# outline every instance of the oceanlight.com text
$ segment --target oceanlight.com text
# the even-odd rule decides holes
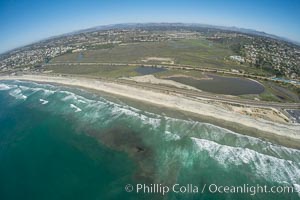
[[[133,185],[128,183],[125,187],[125,192],[131,192],[147,194],[160,194],[165,195],[169,193],[194,194],[200,194],[209,193],[216,194],[214,193],[225,194],[248,194],[252,196],[258,194],[267,193],[273,194],[277,193],[280,194],[284,194],[299,193],[295,187],[291,186],[276,186],[258,185],[260,184],[255,185],[251,185],[247,184],[231,186],[226,185],[210,184],[205,184],[201,186],[192,184],[188,184],[184,185],[176,184],[169,186],[161,184],[139,184]]]

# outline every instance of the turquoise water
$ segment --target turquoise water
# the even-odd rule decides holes
[[[0,83],[0,199],[158,199],[299,199],[298,193],[262,193],[254,195],[247,193],[211,193],[207,187],[212,184],[227,186],[251,185],[282,186],[289,186],[295,189],[299,189],[300,181],[300,151],[276,145],[260,139],[238,134],[223,128],[202,122],[156,114],[129,106],[120,100],[92,94],[79,90],[45,84],[15,81],[5,81]],[[171,187],[176,183],[184,186],[192,184],[201,190],[197,193],[176,193],[172,191],[164,195],[136,193],[136,184],[160,184]],[[124,188],[127,184],[131,184],[135,187],[133,192],[126,192]],[[202,194],[202,190],[204,185],[207,186]]]

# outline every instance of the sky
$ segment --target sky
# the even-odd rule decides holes
[[[122,0],[16,0],[0,0],[0,53],[53,36],[91,27],[110,24],[136,22],[140,23],[153,22],[172,22],[195,23],[228,26],[233,26],[258,30],[284,37],[300,42],[300,0],[209,0]]]

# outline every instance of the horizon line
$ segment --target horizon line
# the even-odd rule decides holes
[[[97,25],[89,27],[73,30],[63,33],[46,37],[45,38],[30,42],[26,44],[7,50],[3,52],[0,52],[0,56],[2,55],[18,49],[21,48],[35,44],[49,39],[53,39],[58,37],[62,37],[66,35],[82,31],[89,30],[87,29],[99,28],[107,26],[112,26],[126,24],[132,24],[130,25],[139,24],[186,24],[195,25],[212,26],[216,28],[218,27],[221,28],[232,28],[248,30],[254,31],[260,33],[266,34],[266,37],[271,38],[270,36],[274,36],[286,42],[289,42],[294,44],[300,46],[300,41],[298,41],[282,36],[276,34],[270,33],[264,31],[251,28],[247,28],[230,25],[224,25],[210,24],[195,22],[125,22],[121,23],[116,23]],[[237,32],[239,32],[238,29]]]

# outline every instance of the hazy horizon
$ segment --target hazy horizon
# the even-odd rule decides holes
[[[4,50],[2,53],[0,50],[0,54],[6,53],[11,51],[15,49],[21,48],[25,46],[29,45],[45,40],[53,38],[58,37],[65,35],[74,33],[86,30],[93,28],[99,27],[112,26],[120,24],[148,24],[152,23],[157,24],[163,23],[174,24],[178,23],[187,24],[193,24],[207,26],[213,26],[218,27],[218,26],[230,29],[231,28],[246,29],[255,31],[259,32],[263,32],[267,34],[276,36],[280,38],[289,40],[290,42],[299,43],[300,41],[298,41],[282,36],[266,32],[262,30],[258,30],[249,28],[233,26],[218,25],[214,24],[209,24],[194,22],[165,22],[161,21],[163,22],[128,22],[120,23],[108,24],[98,25],[90,27],[82,28],[83,29],[72,30],[68,32],[62,33],[55,35],[51,35],[44,38],[39,39],[32,41],[28,43],[23,44],[7,50]]]
[[[300,42],[300,29],[298,25],[300,2],[294,1],[278,1],[274,2],[270,0],[260,1],[256,0],[252,1],[241,1],[233,0],[225,2],[220,0],[206,1],[196,1],[192,0],[175,2],[167,0],[162,2],[156,0],[149,2],[142,2],[133,0],[125,1],[111,0],[113,1],[100,1],[92,0],[85,2],[79,0],[58,2],[58,0],[41,2],[36,0],[31,0],[24,2],[18,0],[14,1],[0,2],[0,22],[2,29],[0,36],[0,53],[1,53],[51,37],[93,27],[113,24],[134,23],[159,23],[163,22],[170,23],[193,23],[220,26],[234,27],[257,30],[292,40],[296,42]]]

